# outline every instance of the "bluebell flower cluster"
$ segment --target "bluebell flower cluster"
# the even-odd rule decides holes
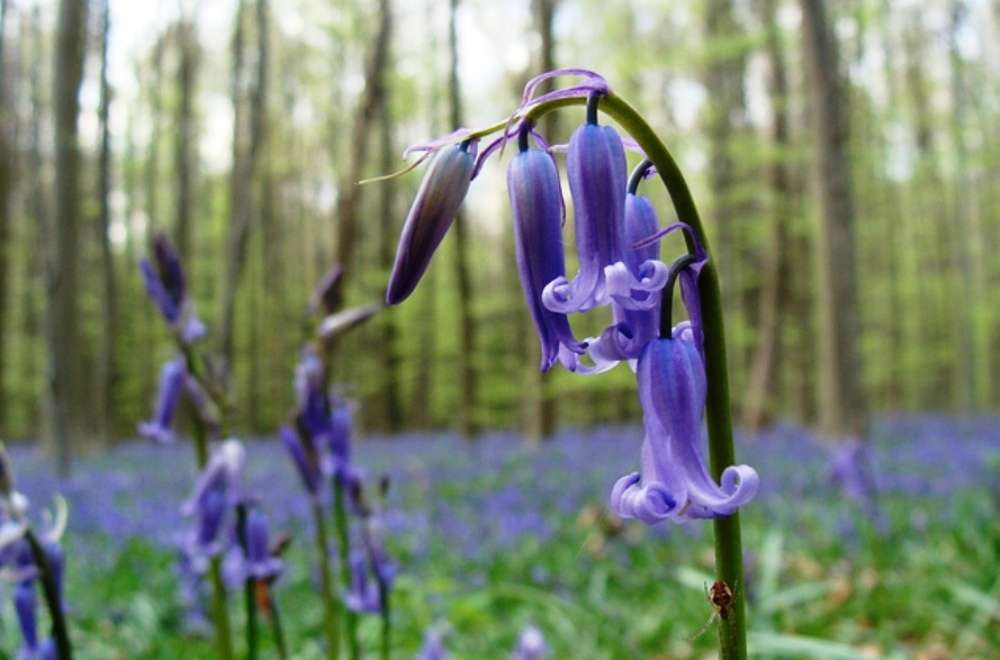
[[[12,466],[5,447],[0,442],[0,566],[8,579],[14,582],[13,602],[21,635],[22,643],[15,657],[19,660],[54,660],[59,657],[56,638],[40,639],[38,634],[37,609],[37,592],[43,579],[47,579],[54,592],[54,601],[49,597],[50,618],[62,618],[65,610],[63,590],[65,558],[60,542],[67,523],[67,508],[64,500],[57,497],[55,513],[47,529],[36,535],[30,530],[27,517],[29,506],[28,499],[16,490]]]
[[[745,465],[727,467],[718,485],[709,474],[700,448],[707,391],[703,334],[699,302],[698,277],[708,257],[693,230],[679,222],[660,229],[654,205],[637,191],[641,181],[655,171],[650,161],[644,160],[629,178],[625,149],[635,143],[623,139],[613,127],[597,122],[601,99],[612,94],[604,77],[584,69],[561,69],[541,74],[527,83],[521,101],[499,136],[478,153],[479,133],[460,128],[447,137],[410,148],[433,158],[404,224],[384,300],[397,305],[412,293],[453,220],[471,184],[485,161],[516,136],[518,149],[507,170],[507,182],[512,211],[517,266],[525,299],[539,339],[542,372],[557,363],[577,374],[600,374],[625,361],[636,371],[646,433],[641,452],[642,471],[622,477],[612,489],[611,506],[618,515],[652,524],[668,519],[710,518],[730,515],[753,498],[758,484],[757,472]],[[586,98],[586,116],[565,147],[550,147],[526,111],[542,102],[572,97]],[[566,152],[565,167],[572,203],[578,273],[567,277],[562,232],[565,210],[558,165],[554,153]],[[569,316],[610,306],[612,321],[598,336],[577,340]],[[688,231],[690,252],[669,266],[659,259],[660,240],[673,231]],[[688,320],[674,327],[671,323],[673,283],[679,279]],[[583,82],[536,96],[543,81],[566,75],[581,77]]]

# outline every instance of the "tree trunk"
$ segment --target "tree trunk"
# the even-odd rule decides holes
[[[389,432],[398,432],[403,426],[403,412],[399,389],[400,363],[397,328],[395,314],[391,312],[382,314],[380,359],[382,375],[382,420]],[[382,270],[387,273],[391,270],[396,238],[398,234],[396,192],[396,181],[390,180],[381,185],[379,264]],[[393,119],[389,97],[383,99],[380,117],[380,171],[387,172],[393,171],[396,157],[393,141]]]
[[[60,474],[69,475],[72,447],[85,433],[80,341],[80,322],[78,286],[80,203],[79,176],[80,153],[78,144],[77,121],[79,110],[79,92],[83,71],[87,4],[78,0],[60,0],[59,7],[54,75],[55,137],[55,183],[56,213],[46,241],[51,246],[46,265],[48,345],[49,360],[46,389],[50,422],[49,445],[54,449]]]
[[[538,348],[530,348],[521,352],[525,357],[524,369],[527,375],[524,403],[524,430],[527,440],[535,442],[551,437],[555,430],[558,416],[556,396],[551,390],[552,374],[539,371]],[[557,0],[532,0],[534,16],[540,39],[539,65],[542,72],[556,69],[553,25]],[[518,302],[517,331],[523,336],[530,338],[535,335],[532,323],[523,312],[524,306]],[[558,113],[550,113],[545,119],[544,131],[550,142],[556,139],[558,128]],[[554,81],[547,81],[542,93],[552,91]],[[520,286],[515,286],[516,296],[521,299]],[[526,344],[532,345],[530,340]]]
[[[839,53],[823,0],[801,0],[804,40],[804,55],[810,75],[813,127],[815,133],[816,155],[821,215],[817,255],[819,259],[821,401],[819,421],[826,434],[863,436],[866,412],[860,384],[857,344],[858,330],[852,187],[847,150],[849,145],[845,93],[839,71]]]
[[[111,21],[110,14],[110,0],[103,0],[101,7],[101,54],[99,119],[100,133],[98,185],[99,207],[98,231],[101,254],[101,270],[103,289],[103,323],[99,363],[98,364],[102,429],[105,444],[109,445],[113,442],[114,416],[118,373],[115,358],[115,346],[118,339],[118,327],[115,270],[110,240],[110,199],[112,183],[111,139],[109,127],[109,115],[112,91],[108,79],[108,51]]]
[[[744,89],[746,56],[742,48],[732,48],[732,41],[739,37],[742,29],[737,20],[732,0],[711,0],[705,4],[705,29],[708,52],[708,63],[705,73],[705,84],[708,94],[705,130],[709,140],[709,177],[712,194],[712,224],[715,231],[715,256],[722,283],[725,310],[729,318],[727,354],[730,360],[734,393],[744,391],[740,384],[745,375],[746,351],[742,328],[744,324],[734,320],[743,317],[742,298],[748,287],[739,273],[740,245],[743,240],[740,219],[745,210],[739,201],[741,169],[734,154],[734,144],[740,130],[739,124],[746,113],[746,99]],[[743,402],[738,394],[734,399],[734,406],[738,408]]]
[[[762,426],[775,411],[776,377],[780,364],[782,318],[788,298],[788,283],[791,267],[789,262],[788,229],[792,218],[794,193],[787,159],[791,149],[788,109],[789,91],[778,23],[776,0],[762,0],[760,8],[766,31],[766,49],[770,72],[770,94],[772,102],[772,139],[777,154],[769,168],[773,215],[770,240],[764,263],[764,277],[757,320],[759,341],[752,360],[743,413],[743,424],[750,433]]]
[[[973,192],[968,173],[968,148],[964,133],[966,100],[969,94],[965,82],[964,62],[959,49],[958,38],[968,10],[963,0],[955,0],[951,6],[951,22],[949,36],[949,58],[951,75],[952,109],[950,126],[955,150],[956,178],[952,200],[955,233],[951,238],[954,251],[953,260],[958,264],[962,295],[968,300],[982,300],[983,288],[976,286],[980,278],[974,278],[974,260],[970,247],[977,239],[978,232],[971,220],[970,205]],[[979,334],[976,320],[972,317],[970,304],[958,305],[956,374],[960,408],[967,412],[976,407],[980,400],[978,381],[988,381],[989,369],[980,370],[982,377],[977,379],[978,347]]]
[[[192,196],[195,162],[193,146],[195,142],[193,108],[194,86],[197,73],[198,45],[195,21],[182,16],[176,24],[176,36],[179,53],[177,80],[176,130],[174,148],[174,158],[176,177],[176,201],[174,233],[178,251],[184,261],[189,281],[193,281],[194,264],[191,231],[191,218]]]
[[[244,41],[244,1],[239,1],[233,45],[232,97],[234,109],[233,156],[230,186],[230,213],[222,296],[222,311],[220,327],[220,352],[227,370],[232,376],[234,349],[236,298],[245,264],[251,221],[252,183],[256,170],[258,153],[264,130],[263,117],[266,95],[268,9],[266,0],[257,0],[258,59],[256,75],[251,100],[249,127],[243,128],[243,72],[245,56]],[[247,145],[243,144],[246,133]]]
[[[925,277],[930,275],[922,288],[921,303],[925,313],[918,326],[920,344],[924,349],[918,353],[923,386],[920,395],[921,406],[930,407],[943,403],[948,407],[954,407],[957,392],[953,362],[949,357],[954,351],[940,351],[943,347],[955,345],[952,319],[950,246],[955,242],[947,200],[939,193],[944,183],[936,137],[936,128],[931,106],[932,90],[926,75],[926,32],[921,23],[923,13],[913,13],[905,32],[906,84],[913,111],[913,136],[917,149],[914,188],[909,196],[916,202],[912,213],[918,233],[919,272]],[[951,395],[947,400],[943,396],[946,392]]]
[[[12,84],[6,68],[5,48],[6,44],[5,35],[8,6],[6,0],[0,0],[0,433],[8,429],[6,423],[7,400],[5,384],[5,376],[7,372],[5,359],[6,355],[7,299],[9,293],[8,276],[10,256],[9,248],[12,222],[12,207],[11,202],[14,174],[16,170],[15,156],[16,152],[10,128],[16,113],[7,106],[12,104],[8,99],[17,98],[6,89]]]
[[[887,304],[885,368],[887,372],[885,398],[887,407],[891,410],[899,408],[904,400],[904,380],[902,376],[905,350],[903,289],[902,285],[903,257],[907,252],[912,252],[910,236],[910,222],[903,210],[899,184],[888,177],[883,188],[882,203],[885,226],[881,243],[886,267],[885,276],[888,281],[886,299]],[[895,63],[895,53],[890,26],[892,11],[890,0],[882,0],[879,18],[881,46],[883,58],[883,73],[886,81],[890,112],[897,111],[900,105]],[[891,149],[883,129],[879,133],[876,162],[885,163]]]
[[[353,274],[353,256],[356,246],[357,211],[360,205],[361,189],[357,182],[361,179],[367,155],[371,123],[378,114],[382,106],[385,87],[384,75],[392,24],[392,16],[389,0],[379,0],[379,26],[369,54],[365,71],[365,88],[355,113],[351,134],[348,166],[339,183],[338,196],[335,212],[336,242],[336,262],[340,264],[343,270],[335,301],[336,308],[343,305],[345,288],[349,278],[349,274]]]
[[[50,222],[48,204],[48,191],[42,153],[42,126],[45,119],[45,105],[43,99],[43,66],[37,65],[31,68],[30,81],[30,103],[28,169],[38,174],[30,178],[30,186],[28,203],[31,222],[26,233],[28,246],[23,268],[24,282],[37,282],[39,273],[44,270],[45,251],[43,240]],[[48,332],[47,325],[44,319],[46,305],[41,300],[43,296],[35,295],[40,287],[34,286],[28,290],[32,295],[24,296],[23,331],[27,337],[33,338]],[[33,9],[28,30],[31,46],[29,60],[38,63],[44,62],[46,58],[40,10],[37,4]],[[41,416],[47,405],[48,397],[44,392],[42,397],[32,397],[26,416],[35,432],[41,429]],[[23,351],[29,354],[33,382],[38,382],[37,374],[44,372],[44,359],[32,345],[32,350]]]
[[[459,374],[461,393],[459,420],[461,433],[468,440],[474,439],[479,433],[477,421],[475,417],[477,401],[477,374],[475,370],[476,325],[472,307],[472,287],[469,269],[469,248],[465,215],[459,211],[452,228],[455,245],[455,274],[458,293],[459,313]],[[455,127],[463,126],[463,115],[460,84],[458,74],[458,52],[456,19],[458,0],[450,0],[449,25],[449,69],[448,86],[450,126]]]

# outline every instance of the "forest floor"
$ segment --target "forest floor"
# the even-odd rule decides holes
[[[604,507],[614,480],[638,468],[640,430],[634,427],[561,432],[554,440],[533,448],[504,433],[488,434],[471,446],[449,433],[367,438],[356,447],[356,459],[370,477],[387,474],[392,481],[384,512],[390,551],[399,569],[393,595],[394,657],[414,658],[428,625],[447,626],[445,644],[453,658],[507,658],[522,627],[536,625],[556,658],[710,658],[716,634],[704,590],[714,581],[710,522],[649,527],[612,518]],[[800,429],[782,426],[739,442],[738,456],[761,473],[761,492],[742,513],[747,579],[752,653],[767,658],[985,658],[1000,645],[1000,419],[909,415],[882,419],[873,426],[868,465],[878,494],[830,479],[833,449]],[[211,647],[198,614],[185,603],[176,582],[176,545],[191,523],[177,511],[193,484],[191,447],[133,443],[78,463],[74,477],[58,485],[42,457],[25,447],[11,449],[19,484],[38,511],[57,489],[70,503],[70,525],[65,537],[70,621],[79,658],[211,658]],[[272,519],[272,531],[293,534],[285,574],[275,587],[291,649],[295,658],[320,658],[320,609],[313,583],[308,505],[288,459],[276,441],[249,442],[244,484]],[[238,647],[242,645],[242,601],[236,588],[229,601]],[[374,654],[379,631],[377,618],[361,623],[362,644]],[[7,624],[0,644],[11,654],[17,645],[15,626]],[[10,599],[5,599],[1,618],[14,622]],[[265,627],[262,657],[273,657]]]

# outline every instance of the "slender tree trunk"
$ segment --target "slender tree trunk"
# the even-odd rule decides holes
[[[27,165],[30,171],[38,174],[30,178],[29,202],[31,221],[27,233],[28,250],[23,269],[25,282],[37,282],[39,273],[44,269],[45,250],[43,240],[50,222],[48,204],[48,191],[42,153],[42,126],[45,119],[45,104],[43,100],[43,66],[33,66],[30,75],[30,92],[29,147]],[[28,290],[34,295],[25,296],[23,331],[27,337],[36,337],[49,331],[43,317],[47,306],[40,300],[43,296],[35,295],[40,288],[36,284]],[[32,11],[29,30],[31,46],[29,61],[40,63],[46,60],[40,10],[37,4]],[[35,432],[43,426],[40,422],[41,413],[46,410],[48,397],[44,393],[42,397],[32,397],[27,416]],[[43,361],[33,345],[31,350],[24,351],[31,356],[33,382],[38,383],[38,374],[44,371]]]
[[[705,129],[709,139],[709,177],[712,194],[712,220],[716,235],[715,248],[719,272],[723,283],[724,304],[730,317],[743,316],[742,299],[748,288],[740,273],[740,244],[743,238],[739,222],[745,210],[739,200],[741,169],[734,155],[734,143],[741,130],[739,123],[746,114],[746,100],[744,88],[746,56],[743,50],[729,45],[743,30],[737,20],[732,0],[710,0],[704,4],[705,31],[709,54],[705,77],[708,98]],[[741,323],[730,322],[727,337],[729,341],[727,351],[730,361],[734,393],[744,391],[740,384],[745,375],[746,353]],[[741,408],[742,398],[735,395],[734,405]]]
[[[821,329],[820,337],[821,393],[820,418],[822,428],[827,434],[863,436],[866,412],[860,384],[857,344],[858,326],[853,219],[854,213],[850,167],[847,155],[849,141],[846,108],[846,96],[840,76],[838,48],[823,0],[800,0],[803,20],[804,56],[809,70],[812,99],[811,114],[813,118],[821,215],[818,249],[820,280],[819,284]]]
[[[12,206],[11,202],[14,174],[16,170],[15,156],[16,152],[10,127],[16,114],[9,106],[13,103],[8,99],[17,98],[9,93],[8,87],[11,83],[11,77],[8,73],[5,55],[8,5],[6,0],[0,0],[0,434],[7,429],[7,398],[5,385],[6,363],[7,300],[9,292],[8,275],[10,267],[10,253],[9,248],[12,223]]]
[[[382,315],[380,360],[382,375],[383,421],[390,432],[397,432],[403,427],[403,412],[399,389],[400,363],[397,328],[395,314],[390,312]],[[397,229],[397,187],[395,181],[387,181],[381,188],[380,210],[379,265],[384,272],[388,273],[392,266]],[[393,118],[387,89],[387,97],[383,101],[380,116],[380,171],[392,172],[396,158],[393,134]]]
[[[524,368],[527,374],[528,385],[525,389],[524,412],[524,432],[529,441],[539,441],[552,436],[556,429],[557,417],[557,400],[551,389],[551,374],[539,371],[538,349],[532,346],[530,340],[523,343],[532,347],[519,352],[526,357]],[[539,62],[541,71],[548,71],[556,69],[555,46],[553,26],[557,0],[532,0],[535,21],[540,38]],[[532,323],[523,312],[523,305],[518,304],[518,331],[522,336],[530,338],[534,335]],[[550,113],[545,120],[544,130],[549,140],[554,140],[558,132],[558,113]],[[515,285],[516,296],[521,297],[520,287]],[[551,81],[543,91],[552,91]]]
[[[889,178],[884,185],[882,200],[884,223],[882,246],[885,262],[887,283],[886,292],[887,303],[886,334],[887,349],[885,355],[887,375],[886,382],[886,405],[891,410],[901,407],[904,398],[903,369],[905,349],[903,313],[903,255],[911,250],[909,221],[902,209],[902,201],[898,183]],[[899,105],[899,95],[895,65],[895,52],[890,25],[892,8],[889,0],[883,0],[879,17],[881,46],[883,58],[883,72],[888,90],[890,112],[895,112]],[[891,146],[887,143],[885,131],[879,131],[877,162],[885,163]]]
[[[80,154],[77,129],[79,106],[78,96],[83,72],[87,4],[77,0],[61,0],[59,4],[56,52],[54,63],[55,148],[56,172],[55,184],[56,214],[46,242],[52,244],[46,266],[49,365],[46,389],[50,414],[50,446],[54,449],[60,474],[67,475],[70,469],[72,445],[80,441],[85,433],[80,342],[79,289],[78,285],[80,204],[79,174]]]
[[[773,216],[770,241],[764,262],[764,277],[757,320],[759,341],[753,357],[743,412],[743,424],[749,432],[758,429],[775,411],[776,377],[780,364],[782,316],[787,304],[789,275],[792,267],[789,262],[788,229],[792,216],[793,193],[788,159],[791,143],[787,104],[789,91],[777,17],[776,0],[761,0],[760,9],[766,28],[766,49],[770,72],[770,94],[772,102],[772,141],[778,154],[770,165],[769,174],[772,196]]]
[[[951,22],[949,36],[949,59],[951,75],[952,109],[950,126],[955,149],[956,178],[952,200],[955,233],[951,240],[954,250],[953,259],[958,264],[962,295],[967,300],[981,300],[981,288],[974,286],[979,279],[973,277],[974,260],[970,246],[977,241],[970,211],[972,190],[968,173],[968,148],[964,132],[966,99],[968,95],[965,82],[964,63],[959,49],[958,38],[968,10],[963,0],[955,0],[951,6]],[[958,305],[958,333],[956,365],[956,379],[958,384],[960,408],[965,411],[972,410],[980,401],[977,373],[978,354],[977,345],[979,336],[977,320],[971,314],[972,304]],[[989,370],[985,369],[983,381],[989,378]]]
[[[103,289],[103,323],[99,364],[98,363],[102,428],[105,443],[109,445],[113,442],[114,416],[118,375],[115,357],[115,348],[118,337],[118,325],[115,270],[110,240],[110,200],[112,181],[111,139],[109,125],[109,115],[112,92],[108,79],[108,51],[111,25],[110,0],[103,0],[101,7],[101,51],[99,119],[100,133],[98,185],[99,207],[98,233],[101,252],[101,270]]]
[[[474,363],[476,336],[476,325],[472,307],[472,287],[469,269],[469,248],[465,215],[460,212],[455,219],[452,231],[455,243],[455,273],[459,305],[459,373],[461,392],[460,415],[460,429],[465,439],[473,439],[479,432],[477,421],[475,417],[477,401],[477,376]],[[450,107],[449,112],[450,125],[456,127],[464,125],[460,84],[458,74],[458,53],[456,17],[459,0],[450,0],[449,27],[449,75],[448,82]]]
[[[232,176],[230,184],[230,207],[229,230],[222,294],[222,312],[220,328],[220,351],[227,369],[231,375],[233,367],[236,301],[241,276],[245,266],[251,222],[252,184],[254,179],[258,158],[258,153],[264,130],[263,117],[266,95],[268,9],[266,0],[257,0],[258,55],[257,70],[251,100],[249,127],[243,129],[243,72],[245,56],[244,40],[245,4],[240,0],[233,43],[233,90],[234,119]],[[243,145],[246,130],[248,143]]]
[[[928,407],[944,405],[950,407],[957,404],[954,362],[944,355],[952,355],[954,351],[941,351],[942,347],[953,346],[955,342],[951,310],[952,306],[950,281],[952,270],[950,246],[956,242],[953,230],[954,217],[950,217],[947,200],[938,193],[944,184],[936,137],[936,128],[931,106],[931,89],[926,74],[926,32],[922,24],[922,12],[910,14],[911,21],[905,32],[906,81],[913,111],[913,135],[918,155],[915,167],[915,188],[910,195],[917,205],[913,213],[919,234],[920,272],[931,275],[922,289],[921,303],[926,312],[918,326],[922,348],[920,370],[922,377],[921,406]],[[945,393],[951,394],[948,399],[943,398]]]
[[[365,88],[355,112],[351,133],[348,166],[340,182],[335,214],[336,238],[336,262],[340,264],[343,270],[335,301],[337,308],[343,305],[345,288],[353,269],[353,258],[356,248],[357,218],[361,197],[361,188],[357,183],[361,179],[368,152],[370,129],[382,106],[385,89],[385,71],[392,26],[392,13],[389,0],[379,0],[379,25],[369,54],[365,71]]]
[[[174,166],[176,174],[176,197],[174,234],[178,251],[184,261],[189,280],[193,281],[194,266],[191,231],[191,213],[195,160],[193,146],[195,142],[193,107],[194,90],[198,58],[198,40],[195,21],[181,16],[176,26],[176,36],[179,53],[177,81],[176,129],[174,147]]]

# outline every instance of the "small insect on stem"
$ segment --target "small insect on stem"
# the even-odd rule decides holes
[[[709,594],[709,599],[721,620],[727,620],[732,605],[734,600],[734,594],[732,590],[724,581],[719,580],[712,584]]]
[[[710,588],[705,587],[705,594],[706,598],[713,607],[713,611],[709,618],[697,633],[693,636],[692,641],[701,637],[708,628],[718,619],[727,620],[731,610],[734,600],[734,593],[727,583],[721,580],[717,580]]]

